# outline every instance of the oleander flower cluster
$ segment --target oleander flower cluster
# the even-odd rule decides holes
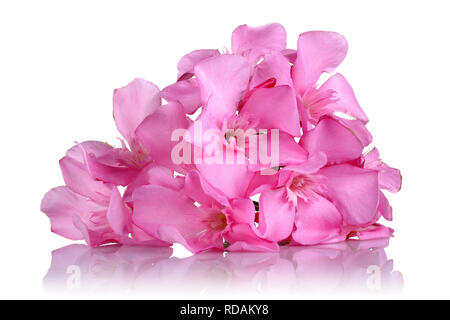
[[[400,172],[381,161],[378,150],[372,147],[372,137],[366,126],[368,119],[346,78],[335,71],[347,54],[347,42],[343,36],[335,32],[313,31],[300,34],[296,50],[286,48],[286,32],[282,25],[275,23],[257,27],[239,26],[232,33],[231,50],[204,49],[192,51],[179,60],[177,81],[161,90],[153,83],[140,78],[113,92],[113,113],[115,122],[122,137],[120,147],[97,141],[77,142],[59,162],[65,185],[50,190],[43,199],[40,209],[49,217],[53,233],[74,240],[84,240],[92,247],[113,243],[129,245],[168,246],[178,243],[195,253],[211,249],[234,251],[278,251],[282,245],[310,245],[340,242],[350,238],[358,238],[362,240],[391,237],[393,230],[379,223],[379,219],[392,220],[392,210],[384,191],[397,192],[401,186]]]

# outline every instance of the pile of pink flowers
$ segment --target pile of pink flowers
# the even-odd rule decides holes
[[[71,240],[85,240],[92,247],[110,243],[155,246],[169,246],[174,243],[180,243],[192,252],[216,249],[235,251],[277,251],[281,245],[307,245],[340,242],[349,238],[369,239],[391,237],[393,230],[376,222],[381,218],[392,221],[392,209],[382,190],[397,192],[402,184],[400,172],[382,162],[376,148],[367,148],[373,139],[366,127],[368,119],[358,102],[350,85],[342,75],[334,72],[347,53],[347,43],[344,37],[334,32],[315,31],[303,33],[298,38],[297,50],[286,49],[286,31],[279,23],[256,27],[240,26],[233,31],[231,51],[197,50],[184,55],[179,62],[177,81],[161,90],[154,84],[142,79],[136,79],[124,87],[114,90],[114,120],[123,139],[119,148],[97,141],[77,142],[59,162],[66,185],[51,189],[42,200],[41,209],[50,219],[52,231]],[[245,143],[246,139],[252,140],[276,161],[267,162],[255,155]],[[325,82],[321,76],[326,73],[330,74]]]

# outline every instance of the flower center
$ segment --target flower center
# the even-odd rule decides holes
[[[148,152],[145,147],[142,146],[139,142],[135,141],[134,140],[130,146],[131,151],[129,151],[125,148],[123,148],[124,159],[125,159],[126,164],[132,167],[139,168],[139,169],[144,167],[153,160],[151,158],[148,153]]]
[[[317,122],[321,116],[329,113],[328,105],[338,100],[335,97],[335,90],[325,90],[321,91],[314,88],[305,93],[302,99],[303,106],[309,114],[310,118],[313,122]]]
[[[204,221],[209,229],[215,231],[221,231],[225,229],[226,228],[228,224],[226,216],[222,212],[218,211],[220,212],[215,212],[213,213]]]
[[[245,147],[245,140],[247,135],[256,134],[256,121],[248,115],[236,115],[228,119],[226,126],[225,134],[224,136],[228,145],[234,143],[239,148]]]
[[[300,198],[306,202],[311,199],[316,197],[317,193],[324,190],[322,185],[323,177],[319,175],[296,175],[292,180],[289,186],[290,191],[296,196]]]

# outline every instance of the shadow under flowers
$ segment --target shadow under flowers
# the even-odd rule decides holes
[[[292,247],[283,247],[279,253],[237,253],[207,252],[182,259],[172,256],[172,248],[158,248],[119,246],[110,246],[91,248],[85,245],[74,244],[53,251],[51,266],[43,281],[45,291],[49,294],[79,294],[110,294],[114,295],[139,294],[156,298],[218,298],[222,297],[243,298],[289,298],[319,296],[325,293],[383,293],[402,290],[403,282],[401,273],[393,270],[393,260],[388,260],[384,249],[388,246],[388,239],[373,241],[357,241],[353,240],[331,245]]]

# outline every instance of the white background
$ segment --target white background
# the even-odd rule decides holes
[[[401,169],[404,178],[402,192],[388,197],[394,209],[394,221],[388,225],[395,228],[395,237],[386,251],[404,278],[404,290],[394,298],[450,298],[450,266],[449,245],[450,226],[449,121],[450,113],[449,92],[450,25],[448,1],[234,1],[2,1],[0,5],[0,75],[1,141],[0,298],[46,298],[42,286],[42,279],[50,265],[51,251],[72,243],[49,232],[49,220],[39,210],[40,201],[47,190],[63,183],[57,161],[75,141],[95,139],[118,145],[118,135],[112,117],[112,91],[137,77],[143,77],[163,87],[176,80],[176,63],[181,56],[194,49],[230,47],[231,31],[242,23],[254,26],[272,22],[281,22],[288,31],[288,46],[295,49],[298,33],[311,30],[333,30],[345,35],[349,43],[349,54],[339,69],[351,83],[360,102],[370,119],[369,128],[385,162]]]

